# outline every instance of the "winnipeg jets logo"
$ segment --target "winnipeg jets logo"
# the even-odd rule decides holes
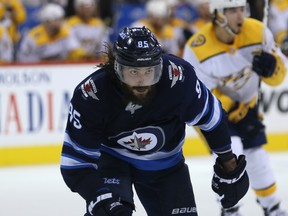
[[[171,88],[175,85],[177,81],[182,81],[183,79],[183,72],[181,67],[180,66],[176,66],[173,62],[169,61],[170,63],[169,67],[168,68],[169,74],[169,78],[172,82],[171,84]]]
[[[131,102],[129,102],[126,107],[125,110],[126,111],[128,111],[132,114],[134,114],[136,110],[137,110],[141,108],[142,108],[142,106],[137,104],[135,104]]]
[[[124,132],[118,135],[113,137],[109,137],[109,140],[117,145],[120,145],[127,149],[131,151],[133,151],[139,154],[144,153],[142,154],[147,154],[155,152],[162,148],[165,142],[165,136],[163,130],[159,127],[148,126],[148,127],[143,128],[139,128],[133,131],[130,131]]]
[[[98,100],[100,99],[96,96],[97,90],[96,86],[93,80],[90,77],[90,79],[85,82],[85,83],[81,85],[81,89],[84,96],[85,96],[87,99],[90,95],[93,99]]]
[[[146,139],[140,136],[136,133],[134,132],[132,136],[129,141],[124,141],[125,144],[129,145],[133,148],[135,148],[139,150],[141,149],[145,149],[147,145],[149,145],[150,144],[152,140],[151,137],[149,137]]]
[[[133,134],[129,135],[122,138],[117,141],[118,143],[119,144],[131,150],[137,151],[141,151],[145,152],[149,151],[153,149],[157,146],[157,138],[154,134],[150,133],[142,133],[134,131]]]

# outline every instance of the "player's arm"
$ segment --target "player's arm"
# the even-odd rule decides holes
[[[288,40],[287,23],[287,19],[284,19],[283,17],[283,13],[285,13],[285,10],[281,10],[278,5],[277,5],[272,2],[271,6],[270,4],[269,14],[271,15],[269,19],[269,28],[273,34],[276,42],[280,47],[284,55],[288,56]]]
[[[98,134],[92,132],[93,128],[96,132],[96,125],[93,125],[93,122],[89,120],[89,108],[84,110],[85,101],[74,95],[69,105],[69,110],[67,124],[64,137],[64,141],[61,156],[61,171],[64,181],[71,190],[78,193],[86,200],[94,196],[95,192],[101,188],[104,187],[98,172],[98,163],[100,156],[100,140]]]
[[[86,51],[82,48],[80,43],[76,37],[74,32],[69,28],[66,26],[65,25],[64,31],[66,32],[67,36],[65,43],[66,43],[66,47],[68,54],[65,60],[68,61],[81,61],[85,60]]]
[[[61,173],[65,182],[72,192],[76,192],[82,196],[86,200],[88,212],[92,215],[114,216],[127,215],[131,215],[132,210],[130,206],[128,207],[121,202],[121,198],[106,186],[98,171],[98,164],[100,157],[100,148],[102,129],[103,127],[96,122],[101,122],[98,116],[97,107],[93,106],[92,105],[91,100],[84,100],[78,91],[73,97],[69,106],[69,114],[65,134],[61,157]],[[90,110],[92,106],[93,110]]]
[[[25,8],[21,2],[22,1],[9,1],[9,3],[7,5],[7,10],[12,14],[11,18],[14,23],[18,25],[24,23],[26,19],[27,16]]]
[[[260,77],[262,81],[271,86],[275,86],[280,85],[283,81],[286,75],[287,65],[287,60],[283,53],[282,53],[280,48],[276,45],[274,39],[270,30],[266,28],[266,32],[267,44],[263,51],[256,53],[255,54],[253,58],[252,67],[253,71],[255,71]]]
[[[0,27],[0,41],[1,39],[0,46],[0,50],[6,51],[4,53],[3,51],[0,55],[0,63],[3,62],[11,62],[13,59],[13,44],[11,39],[8,33],[4,27]]]
[[[17,53],[17,60],[20,62],[38,62],[41,60],[39,55],[37,52],[37,47],[36,42],[31,34],[28,33],[28,34],[24,36],[23,40],[20,42],[19,49]]]
[[[194,108],[198,109],[198,115],[187,125],[196,125],[200,129],[212,151],[218,155],[214,167],[214,173],[212,183],[212,188],[220,197],[223,208],[230,208],[237,204],[240,199],[247,193],[249,186],[249,182],[247,173],[245,169],[246,167],[245,155],[241,155],[237,158],[233,153],[231,149],[231,140],[227,122],[227,117],[226,113],[222,108],[220,101],[197,79],[196,90],[197,94],[196,95],[194,104]],[[199,104],[199,106],[195,106],[195,104]]]
[[[66,60],[69,61],[79,61],[83,60],[81,61],[85,60],[86,57],[87,59],[87,56],[84,50],[85,49],[83,49],[80,47],[69,51],[68,55]]]
[[[226,114],[217,98],[209,92],[208,94],[211,99],[210,100],[211,107],[208,109],[212,111],[210,112],[208,111],[206,115],[202,117],[198,123],[202,133],[207,141],[212,151],[218,155],[214,167],[214,173],[212,181],[212,189],[220,196],[220,200],[223,208],[228,208],[232,207],[237,204],[240,199],[247,193],[249,187],[249,183],[248,176],[246,170],[246,163],[245,156],[241,155],[237,158],[233,153],[231,149],[231,142],[227,122],[227,118]],[[213,118],[215,119],[213,124]]]

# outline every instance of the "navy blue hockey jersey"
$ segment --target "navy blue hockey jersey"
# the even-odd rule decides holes
[[[146,105],[141,105],[123,102],[122,93],[114,86],[105,70],[102,67],[82,81],[75,89],[69,108],[69,113],[61,159],[61,170],[66,183],[74,186],[77,177],[72,172],[81,169],[82,174],[87,173],[87,183],[89,178],[94,178],[93,184],[97,184],[97,163],[102,151],[121,159],[129,163],[140,170],[158,170],[168,168],[176,164],[183,158],[182,149],[184,142],[186,124],[191,126],[196,125],[203,131],[213,151],[219,153],[230,150],[230,139],[224,119],[220,102],[210,92],[195,75],[194,68],[187,62],[175,56],[169,55],[163,55],[163,72],[160,81],[155,85],[156,90],[152,100]],[[92,169],[96,173],[91,173]],[[76,191],[80,189],[71,189]]]

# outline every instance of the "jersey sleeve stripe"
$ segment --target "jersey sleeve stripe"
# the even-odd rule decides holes
[[[68,146],[73,148],[74,151],[85,155],[88,157],[94,158],[98,158],[100,157],[100,153],[98,147],[97,149],[85,148],[84,148],[72,140],[67,132],[65,132],[64,139],[64,145]]]
[[[205,103],[205,104],[202,112],[197,115],[192,121],[187,123],[187,125],[192,126],[198,123],[201,118],[207,113],[208,110],[209,112],[209,105],[208,107],[209,101],[209,93],[208,95],[207,92],[208,91],[206,88],[206,96],[207,94]]]
[[[97,165],[96,164],[88,163],[84,161],[74,157],[70,155],[64,154],[62,154],[61,157],[61,168],[66,169],[84,168],[89,167],[87,168],[92,168],[90,167],[97,169]]]
[[[216,98],[214,95],[212,95],[214,103],[214,107],[212,116],[207,122],[207,123],[200,125],[199,126],[200,129],[208,132],[214,129],[218,125],[222,118],[222,108],[220,103]]]

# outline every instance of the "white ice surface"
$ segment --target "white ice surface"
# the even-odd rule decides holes
[[[16,167],[0,168],[0,216],[83,216],[85,209],[85,203],[79,195],[71,192],[66,186],[60,174],[59,165],[44,165],[40,166]],[[212,158],[207,155],[202,157],[191,157],[186,160],[189,165],[198,209],[199,216],[219,216],[219,209],[215,200],[215,196],[211,189]],[[282,198],[282,207],[288,210],[288,152],[284,153],[270,153],[270,159],[277,179],[279,196]],[[263,216],[262,210],[255,201],[255,196],[253,191],[249,191],[247,195],[241,201],[242,205],[241,210],[243,216]],[[137,210],[134,216],[146,216],[145,211],[136,197],[136,202]]]

